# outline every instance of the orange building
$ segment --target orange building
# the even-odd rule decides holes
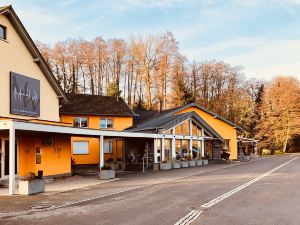
[[[69,102],[61,105],[60,113],[61,122],[73,124],[74,127],[96,129],[106,131],[122,131],[132,126],[134,113],[121,97],[117,97],[81,94],[67,94]],[[99,142],[99,138],[92,138],[72,137],[72,157],[77,165],[98,164],[100,163]],[[122,161],[124,143],[123,138],[106,138],[104,141],[104,159],[107,161]]]
[[[142,169],[146,163],[148,169],[152,169],[156,165],[163,161],[169,161],[182,158],[206,156],[212,159],[219,159],[223,149],[229,150],[231,159],[236,159],[238,155],[237,148],[237,131],[239,127],[219,116],[196,104],[191,104],[160,112],[138,110],[134,112],[128,106],[122,98],[79,94],[65,94],[60,87],[50,69],[11,6],[6,7],[0,7],[0,94],[1,98],[0,115],[0,185],[2,180],[9,180],[9,194],[15,194],[15,181],[18,177],[32,172],[36,174],[42,170],[44,176],[55,176],[70,175],[72,160],[78,165],[96,165],[101,168],[105,162],[123,165],[118,169]]]

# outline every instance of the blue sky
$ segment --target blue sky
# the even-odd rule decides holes
[[[131,35],[162,34],[167,31],[172,31],[179,43],[180,51],[191,61],[201,61],[214,59],[224,61],[234,66],[242,66],[247,77],[263,78],[268,79],[277,75],[292,75],[300,77],[300,0],[184,0],[101,0],[54,0],[50,1],[40,0],[1,0],[0,5],[12,4],[33,39],[51,44],[69,38],[82,38],[90,40],[97,36],[101,36],[106,39],[111,38],[122,38],[126,39]]]

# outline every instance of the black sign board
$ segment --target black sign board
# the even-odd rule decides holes
[[[26,76],[11,72],[10,75],[10,113],[13,114],[23,115],[36,117],[40,117],[40,81]]]

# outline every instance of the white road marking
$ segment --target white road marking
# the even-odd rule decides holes
[[[285,166],[298,158],[299,157],[296,157],[278,166],[259,176],[242,185],[241,185],[234,189],[228,192],[227,192],[220,196],[202,205],[201,204],[200,210],[193,210],[184,217],[177,221],[174,225],[187,225],[191,223],[197,219],[203,212],[203,210],[206,210],[210,208],[214,205],[222,201],[245,188],[258,181],[271,174],[277,170]]]
[[[201,214],[204,211],[200,210],[201,211],[197,210],[193,210],[184,217],[175,223],[174,225],[188,225],[198,218]]]

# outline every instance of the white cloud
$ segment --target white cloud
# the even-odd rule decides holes
[[[271,41],[260,39],[239,39],[235,40],[221,42],[214,45],[203,47],[201,48],[183,51],[190,60],[195,60],[199,61],[204,60],[210,60],[215,59],[224,61],[234,66],[243,66],[245,75],[249,77],[253,77],[269,79],[270,78],[277,75],[291,75],[300,77],[300,39],[292,40],[277,40]],[[247,51],[240,53],[237,55],[225,55],[221,53],[223,49],[230,52],[230,48],[239,48],[247,47]],[[215,58],[210,58],[210,55],[216,55],[220,52],[219,56]]]

